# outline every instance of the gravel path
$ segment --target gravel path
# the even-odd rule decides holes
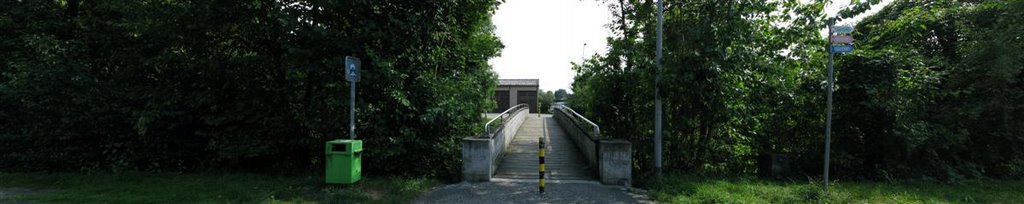
[[[643,195],[646,194],[639,190],[626,188],[621,186],[614,186],[602,185],[594,181],[547,181],[546,186],[546,192],[543,196],[538,193],[538,184],[535,180],[495,179],[490,182],[470,183],[464,182],[440,187],[429,192],[414,201],[414,203],[470,203],[474,204],[481,203],[655,203]]]

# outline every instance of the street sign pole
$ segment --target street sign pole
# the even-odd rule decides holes
[[[828,25],[828,30],[829,40],[827,50],[829,52],[827,74],[827,99],[826,118],[824,163],[823,178],[823,190],[826,196],[828,195],[829,177],[830,148],[830,135],[831,131],[832,109],[833,76],[833,57],[834,53],[832,49],[832,25]]]
[[[828,194],[829,179],[830,147],[832,119],[833,99],[832,99],[834,84],[833,66],[834,62],[833,58],[836,53],[841,53],[852,52],[854,48],[852,44],[854,40],[849,34],[853,32],[853,26],[849,25],[843,25],[837,26],[833,25],[833,22],[828,22],[828,45],[827,50],[829,53],[828,57],[827,80],[827,100],[826,117],[825,140],[823,180],[822,188],[824,193]],[[837,33],[846,35],[834,35]]]
[[[354,81],[350,81],[350,126],[349,124],[350,139],[354,140],[355,138],[355,110],[356,112],[355,105],[355,104],[356,82]]]
[[[656,57],[656,74],[654,87],[655,89],[655,135],[654,139],[655,163],[655,171],[659,180],[662,172],[662,103],[660,97],[659,89],[662,55],[663,7],[663,0],[658,1],[657,37],[656,48],[657,46]]]
[[[356,112],[355,103],[356,87],[356,83],[359,79],[359,70],[360,62],[358,58],[350,56],[345,57],[345,74],[346,80],[350,82],[350,117],[349,131],[350,139],[355,140],[355,110]]]

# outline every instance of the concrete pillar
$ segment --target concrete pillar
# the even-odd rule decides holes
[[[603,184],[616,185],[629,185],[631,180],[632,167],[631,144],[628,140],[614,139],[612,140],[600,140],[598,148],[599,169],[600,179]]]
[[[477,182],[480,181],[490,181],[494,169],[492,163],[494,163],[492,151],[493,147],[492,143],[492,139],[484,138],[468,137],[463,139],[462,144],[462,171],[465,181]]]
[[[518,99],[518,93],[519,89],[516,87],[510,87],[509,90],[510,97],[509,95],[510,104],[509,107],[511,107],[519,104]]]

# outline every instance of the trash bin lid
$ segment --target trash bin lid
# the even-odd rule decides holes
[[[327,142],[327,149],[326,149],[328,153],[351,153],[360,152],[363,150],[362,145],[362,140],[353,140],[339,139],[337,140],[332,140]]]

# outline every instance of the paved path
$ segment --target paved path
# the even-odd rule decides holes
[[[495,178],[518,179],[538,179],[539,175],[538,143],[541,136],[546,136],[546,150],[545,160],[547,180],[595,180],[592,169],[587,165],[580,152],[572,141],[552,117],[548,114],[529,114],[521,126],[507,151],[502,159],[494,176]]]
[[[412,203],[465,203],[469,204],[488,203],[655,203],[646,197],[644,192],[619,186],[612,186],[602,185],[595,181],[551,181],[546,184],[546,194],[539,195],[537,182],[523,179],[494,179],[490,182],[472,183],[466,182],[440,187],[429,192]]]

